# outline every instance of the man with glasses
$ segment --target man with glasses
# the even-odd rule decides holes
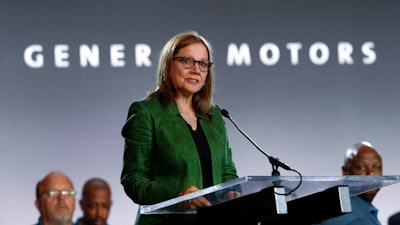
[[[73,225],[73,215],[75,208],[75,192],[71,181],[66,175],[61,172],[57,171],[53,171],[47,175],[41,180],[37,183],[36,190],[36,194],[35,207],[39,210],[40,216],[37,225]]]

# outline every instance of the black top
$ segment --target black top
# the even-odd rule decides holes
[[[193,130],[190,125],[189,123],[188,125],[189,129],[191,132],[192,136],[197,148],[200,158],[201,166],[202,170],[203,184],[203,188],[207,188],[208,187],[213,186],[212,169],[211,153],[209,145],[205,135],[202,129],[198,118],[197,123],[197,129]]]

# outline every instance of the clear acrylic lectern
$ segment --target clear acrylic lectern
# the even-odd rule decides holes
[[[196,214],[198,218],[199,224],[226,224],[230,223],[239,224],[256,224],[259,222],[265,222],[265,224],[309,224],[318,223],[322,220],[341,215],[351,211],[350,197],[375,189],[380,188],[400,182],[400,176],[395,176],[285,176],[248,176],[203,189],[196,192],[162,202],[152,205],[142,205],[139,209],[141,214]],[[180,210],[176,204],[201,196],[206,197],[212,204],[212,206],[193,210]],[[238,191],[242,193],[242,197],[228,200],[223,198],[224,194],[229,191]]]

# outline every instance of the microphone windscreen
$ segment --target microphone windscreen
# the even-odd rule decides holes
[[[225,109],[222,109],[221,112],[224,117],[230,118],[229,112]]]

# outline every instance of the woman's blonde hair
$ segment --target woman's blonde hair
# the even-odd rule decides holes
[[[157,97],[165,106],[173,103],[177,93],[171,78],[171,65],[175,55],[179,50],[193,43],[202,43],[207,48],[208,54],[208,59],[211,63],[213,61],[212,52],[212,48],[209,42],[195,31],[188,31],[176,35],[169,40],[164,46],[160,54],[157,72],[157,85],[156,90],[148,94],[151,97]],[[214,79],[215,76],[213,67],[209,67],[208,74],[205,83],[202,89],[193,95],[193,106],[196,112],[200,113],[203,119],[207,120],[211,119],[210,110],[212,102]]]

